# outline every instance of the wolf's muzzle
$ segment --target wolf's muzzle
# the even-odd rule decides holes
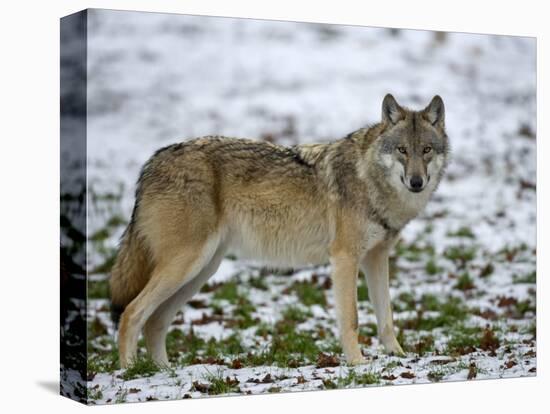
[[[410,185],[409,189],[414,192],[421,192],[424,187],[424,183],[422,177],[418,176],[412,176],[410,180]]]

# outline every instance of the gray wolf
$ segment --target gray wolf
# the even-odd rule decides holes
[[[415,111],[401,107],[389,93],[383,100],[381,122],[358,130],[341,139],[328,143],[300,145],[285,147],[266,142],[213,136],[194,139],[160,149],[144,164],[137,185],[135,205],[130,222],[122,238],[110,281],[112,306],[121,313],[119,332],[119,351],[121,367],[127,367],[136,356],[138,337],[142,330],[148,351],[158,364],[168,364],[165,342],[168,327],[176,313],[216,271],[223,257],[231,251],[241,258],[260,260],[272,267],[293,267],[330,263],[338,326],[345,359],[351,365],[365,362],[358,343],[357,282],[359,269],[363,270],[376,316],[380,340],[387,352],[404,355],[394,333],[388,278],[388,256],[402,228],[422,211],[441,179],[447,162],[449,144],[444,123],[445,112],[443,100],[436,95],[423,110]]]

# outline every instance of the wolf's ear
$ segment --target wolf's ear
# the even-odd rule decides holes
[[[392,124],[396,124],[400,120],[404,118],[404,112],[403,108],[399,105],[395,99],[391,94],[387,94],[384,99],[382,103],[382,122],[388,122]]]
[[[439,126],[444,127],[445,111],[444,104],[442,99],[439,95],[435,95],[429,105],[423,110],[423,115],[426,120],[435,126]]]

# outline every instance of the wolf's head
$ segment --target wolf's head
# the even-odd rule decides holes
[[[445,112],[443,100],[439,96],[435,96],[426,108],[420,111],[412,111],[400,106],[391,94],[387,94],[384,99],[382,105],[382,121],[385,126],[384,131],[377,140],[378,155],[377,159],[391,185],[399,191],[407,190],[413,193],[417,193],[433,191],[441,178],[447,160],[448,150],[448,141],[445,129]]]

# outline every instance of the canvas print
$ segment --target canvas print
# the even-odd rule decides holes
[[[62,394],[89,404],[101,404],[505,378],[536,376],[536,42],[535,38],[93,9],[63,18],[61,25],[61,151],[61,286]]]

